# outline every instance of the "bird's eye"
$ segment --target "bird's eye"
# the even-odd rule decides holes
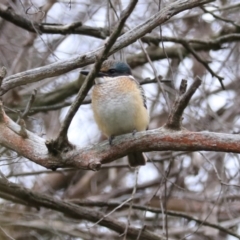
[[[113,74],[117,71],[115,69],[111,69],[108,71],[110,74]]]

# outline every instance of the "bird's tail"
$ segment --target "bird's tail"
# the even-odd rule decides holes
[[[129,153],[128,156],[129,165],[132,167],[136,167],[138,166],[145,165],[147,161],[147,158],[145,154],[141,152],[132,152],[134,153]]]

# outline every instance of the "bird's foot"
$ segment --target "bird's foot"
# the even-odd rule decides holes
[[[109,143],[109,145],[113,145],[112,144],[114,137],[112,134],[108,139]]]
[[[137,130],[135,128],[132,133],[132,134],[134,137],[137,132]]]

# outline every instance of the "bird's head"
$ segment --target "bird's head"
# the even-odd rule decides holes
[[[130,67],[127,63],[121,61],[113,60],[108,60],[104,61],[100,70],[98,74],[97,73],[97,77],[112,77],[123,76],[127,76],[132,75]],[[81,73],[85,75],[88,75],[89,71],[87,70],[82,70]]]

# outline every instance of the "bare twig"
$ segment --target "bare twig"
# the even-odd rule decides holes
[[[0,87],[1,87],[3,79],[4,79],[7,73],[7,71],[6,67],[3,66],[0,70]]]
[[[162,78],[159,78],[157,71],[148,54],[148,53],[144,47],[142,42],[140,38],[139,41],[140,45],[142,49],[142,50],[146,56],[151,67],[153,71],[155,78],[156,79],[158,83],[160,88],[165,100],[166,104],[168,108],[169,111],[170,109],[170,105],[168,97],[165,90],[162,85],[160,79]]]
[[[130,222],[132,211],[132,207],[133,203],[131,200],[128,210],[128,214],[126,226],[125,230],[123,234],[124,236],[123,240],[126,240],[126,238],[129,226],[131,225],[131,220]],[[134,186],[132,192],[132,194],[130,198],[132,200],[134,199],[137,189],[138,182],[139,168],[136,168],[135,171],[135,181]]]
[[[122,204],[117,205],[114,209],[107,214],[106,214],[100,219],[95,223],[89,227],[91,228],[100,223],[104,218],[109,216],[113,213],[117,211],[117,210],[122,208],[124,205],[128,203],[128,202],[134,200],[131,198],[133,197],[129,198],[121,203]]]
[[[28,102],[24,111],[21,115],[22,118],[25,118],[29,112],[34,102],[36,95],[37,91],[38,90],[34,89],[33,93],[32,93]]]
[[[17,240],[15,239],[9,235],[10,234],[6,232],[8,231],[5,231],[0,225],[0,230],[4,233],[7,238],[11,240]]]
[[[4,120],[5,112],[4,112],[2,100],[0,98],[0,122],[1,124]]]
[[[22,119],[26,117],[29,113],[32,106],[35,100],[36,95],[37,91],[35,88],[29,99],[25,108],[24,112],[20,114],[19,119],[18,117],[17,123]]]
[[[182,115],[184,110],[187,106],[192,96],[200,85],[201,85],[202,82],[200,78],[198,76],[185,94],[187,85],[187,81],[186,80],[182,80],[180,87],[180,96],[178,96],[174,104],[165,126],[167,128],[175,130],[181,130],[181,125]]]
[[[206,13],[207,13],[211,14],[214,18],[222,21],[228,23],[232,24],[234,27],[239,28],[240,28],[240,24],[239,26],[236,22],[229,19],[224,18],[219,16],[215,14],[213,13],[215,12],[210,11],[209,12],[206,8],[202,7],[200,8]]]
[[[222,87],[222,89],[225,89],[223,84],[222,82],[224,78],[216,74],[210,67],[207,62],[200,57],[196,52],[196,50],[200,47],[206,46],[207,49],[210,46],[215,49],[220,47],[222,41],[225,41],[220,37],[219,39],[215,39],[210,41],[206,41],[197,39],[191,39],[179,38],[169,37],[155,38],[147,36],[146,36],[141,39],[145,42],[151,42],[155,44],[157,44],[160,42],[167,41],[179,43],[190,53],[194,56],[196,60],[200,62],[211,74],[212,76],[216,77],[219,81]],[[240,36],[238,33],[239,37],[235,35],[230,37],[229,39],[232,39],[233,42],[235,38],[240,38]],[[200,46],[196,46],[194,47],[189,43],[199,44]],[[224,39],[227,40],[227,39],[227,38]]]
[[[182,41],[182,45],[194,56],[196,60],[202,64],[211,74],[212,76],[216,77],[219,81],[223,90],[225,90],[225,88],[222,81],[225,79],[222,77],[221,77],[211,69],[207,62],[202,59],[194,50],[185,40],[183,43]]]

